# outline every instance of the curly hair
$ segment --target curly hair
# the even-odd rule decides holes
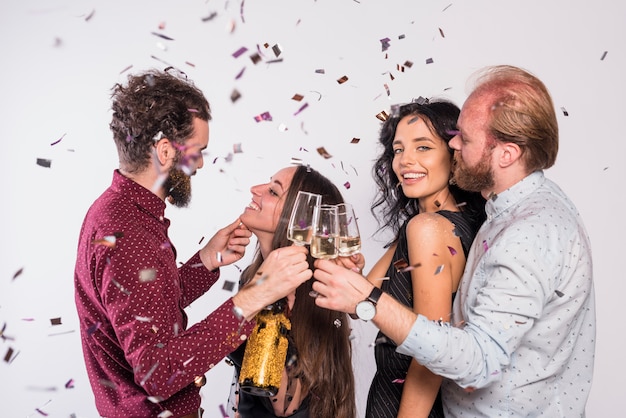
[[[389,229],[393,231],[394,237],[387,247],[395,242],[402,223],[419,213],[418,199],[409,198],[397,187],[398,181],[392,167],[394,157],[393,144],[398,124],[405,117],[410,115],[423,117],[432,133],[447,143],[454,137],[457,128],[456,123],[461,110],[454,104],[444,100],[429,100],[421,98],[413,102],[393,108],[390,117],[382,123],[379,135],[379,142],[383,149],[373,167],[372,173],[378,189],[371,207],[371,212],[378,221],[380,230]],[[458,204],[463,204],[462,210],[469,213],[471,217],[480,221],[484,220],[484,200],[480,194],[463,190],[455,185],[450,185],[449,190]],[[453,158],[453,149],[449,148],[450,158]]]
[[[156,70],[149,70],[139,74],[129,75],[126,86],[116,83],[112,89],[112,119],[110,126],[118,151],[120,167],[131,173],[139,172],[148,166],[155,137],[160,133],[171,141],[183,145],[194,132],[193,119],[198,118],[208,122],[211,118],[210,107],[205,95],[185,76],[169,68],[162,71]]]

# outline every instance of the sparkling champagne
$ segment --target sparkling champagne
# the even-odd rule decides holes
[[[327,235],[321,236],[316,234],[313,238],[310,249],[312,257],[320,259],[331,259],[336,258],[338,254],[336,245],[337,237],[336,235]]]
[[[305,244],[309,244],[311,241],[312,230],[311,227],[302,229],[303,228],[291,227],[288,232],[288,239],[296,243]]]
[[[340,256],[348,256],[359,253],[361,248],[361,240],[359,235],[354,237],[338,237],[338,251]]]

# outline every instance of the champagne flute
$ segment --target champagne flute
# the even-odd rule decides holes
[[[332,259],[337,257],[338,253],[337,246],[338,230],[337,205],[320,205],[317,220],[314,224],[313,231],[313,237],[310,248],[311,256],[320,259]]]
[[[342,203],[337,205],[337,213],[339,226],[338,249],[339,256],[347,257],[359,253],[361,249],[361,240],[358,225],[352,204],[346,203]]]
[[[299,191],[292,210],[288,227],[287,238],[299,246],[311,244],[313,224],[317,216],[317,212],[321,202],[321,195],[303,191]]]

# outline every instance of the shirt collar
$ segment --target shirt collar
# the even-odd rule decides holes
[[[539,170],[530,174],[518,182],[508,189],[498,194],[493,198],[488,199],[485,206],[485,210],[488,217],[490,219],[498,215],[525,198],[545,182],[545,177],[543,171]]]
[[[167,222],[167,220],[164,216],[166,206],[164,201],[151,191],[121,174],[118,169],[113,172],[113,180],[111,186],[112,190],[125,196],[132,201],[138,206],[161,222]]]

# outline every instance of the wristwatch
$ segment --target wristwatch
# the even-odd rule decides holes
[[[364,300],[360,302],[356,305],[356,314],[359,319],[366,321],[373,319],[376,314],[376,305],[382,293],[381,289],[375,286],[374,286],[369,296]]]

